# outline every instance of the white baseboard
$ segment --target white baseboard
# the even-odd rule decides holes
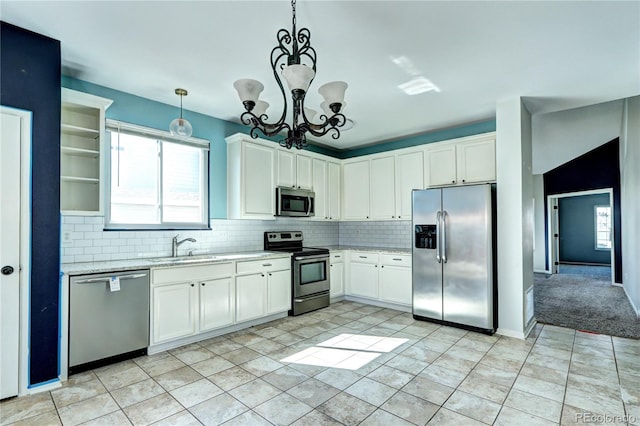
[[[552,273],[548,270],[546,270],[534,269],[533,272],[535,273],[539,273],[550,274]]]
[[[496,334],[501,335],[507,337],[511,337],[519,339],[524,340],[526,337],[525,333],[516,331],[514,330],[510,330],[501,328],[497,328]]]
[[[636,318],[640,318],[640,309],[634,303],[632,299],[627,291],[626,287],[624,285],[620,285],[622,286],[627,297],[627,298],[629,301],[636,314]],[[615,285],[619,285],[621,284],[613,284]]]

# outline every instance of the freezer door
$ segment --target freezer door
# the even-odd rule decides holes
[[[413,229],[412,258],[413,314],[422,317],[442,320],[442,264],[440,258],[440,244],[438,240],[438,214],[440,210],[442,193],[440,189],[414,190],[412,194],[412,207],[413,211],[412,220]]]
[[[448,188],[443,189],[443,227],[442,231],[443,257],[443,320],[485,329],[493,329],[493,301],[491,185],[474,185]]]

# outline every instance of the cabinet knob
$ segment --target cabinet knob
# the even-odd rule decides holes
[[[392,216],[392,218],[395,218],[395,216]]]
[[[464,183],[467,181],[464,179],[461,181]]]
[[[381,268],[384,268],[384,265],[382,265]]]
[[[205,283],[203,282],[202,281],[201,286],[205,286]]]
[[[398,217],[399,218],[401,218],[400,214]]]
[[[264,277],[265,276],[264,273],[261,273],[261,276]]]
[[[366,218],[369,218],[369,216],[366,216]]]
[[[196,285],[193,283],[191,283],[190,286],[193,287]]]
[[[452,183],[455,183],[455,180],[452,180]]]
[[[269,276],[272,276],[272,273],[268,273]]]

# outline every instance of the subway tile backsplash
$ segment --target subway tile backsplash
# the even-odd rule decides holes
[[[333,246],[338,245],[382,247],[387,248],[411,248],[411,223],[407,221],[351,222],[329,222],[290,218],[278,218],[272,221],[211,219],[212,230],[202,231],[185,230],[181,231],[104,231],[104,218],[100,216],[78,216],[64,215],[62,219],[62,238],[61,249],[62,263],[90,262],[171,256],[171,241],[174,235],[179,234],[180,239],[190,237],[196,239],[196,243],[186,242],[179,247],[179,255],[188,254],[191,250],[194,255],[206,253],[221,253],[263,250],[263,235],[264,231],[287,230],[303,230],[305,246]]]
[[[411,248],[411,221],[380,221],[350,222],[339,222],[339,244],[346,246],[356,246],[407,249]]]

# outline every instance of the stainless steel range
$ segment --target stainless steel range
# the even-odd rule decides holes
[[[282,251],[291,253],[292,263],[292,309],[288,314],[294,316],[325,307],[329,306],[330,277],[329,270],[329,250],[324,248],[315,248],[303,247],[303,236],[302,231],[270,231],[264,233],[264,249],[270,251]]]

